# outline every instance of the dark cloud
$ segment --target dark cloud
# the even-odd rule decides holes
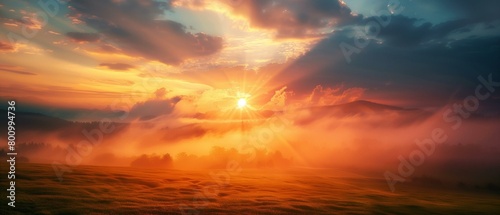
[[[480,36],[478,32],[473,32],[474,26],[481,25],[485,25],[492,29],[496,27],[500,18],[500,13],[495,9],[500,7],[500,2],[496,1],[481,0],[477,1],[457,0],[432,1],[428,0],[418,2],[430,8],[436,8],[445,12],[453,14],[453,17],[441,22],[433,22],[432,17],[440,15],[434,15],[415,18],[411,18],[404,16],[393,16],[388,26],[382,28],[379,37],[387,40],[387,42],[391,42],[395,45],[420,45],[423,43],[435,41],[441,42],[453,35],[464,33]],[[374,17],[365,19],[364,24],[369,19],[374,19]],[[432,19],[427,19],[429,16]]]
[[[69,32],[65,34],[67,35],[66,36],[77,42],[95,42],[99,40],[100,39],[100,35],[96,33],[92,33],[76,32]]]
[[[474,91],[474,87],[478,84],[477,76],[493,73],[500,79],[498,72],[500,52],[500,35],[479,36],[462,39],[453,39],[447,36],[453,32],[466,26],[467,23],[462,20],[450,21],[435,25],[424,21],[403,16],[392,16],[390,24],[383,28],[376,37],[369,38],[369,44],[351,55],[352,61],[348,63],[339,45],[343,43],[355,46],[355,35],[352,30],[356,26],[362,26],[367,20],[355,25],[348,26],[343,30],[339,30],[319,43],[309,52],[297,60],[275,79],[280,80],[307,71],[308,74],[288,85],[291,89],[301,92],[306,92],[318,85],[331,86],[342,84],[349,88],[354,87],[360,87],[366,89],[366,96],[383,96],[387,98],[398,99],[411,102],[416,101],[432,105],[440,105],[454,99],[461,99]]]
[[[473,1],[465,0],[443,0],[439,1],[427,0],[426,1],[432,4],[436,4],[442,7],[455,12],[458,16],[472,21],[479,22],[487,22],[499,19],[500,17],[500,13],[498,13],[498,8],[500,8],[500,1],[482,0],[477,0]]]
[[[471,32],[470,26],[477,23],[476,21],[469,19],[464,19],[452,20],[437,24],[433,24],[429,22],[425,22],[420,19],[406,17],[401,15],[393,16],[387,26],[381,28],[380,33],[376,36],[389,44],[398,46],[417,45],[428,42],[446,42],[447,38],[455,33]],[[374,18],[368,18],[369,20]]]
[[[109,69],[116,70],[125,71],[136,67],[134,66],[129,64],[121,63],[101,63],[100,66],[105,67]]]
[[[423,41],[429,38],[433,27],[431,23],[427,22],[420,24],[418,23],[422,21],[418,19],[405,17],[405,16],[398,15],[392,17],[389,24],[381,29],[378,38],[382,38],[384,42],[399,46],[414,45],[418,45]]]
[[[105,0],[96,2],[80,0],[73,0],[69,2],[71,12],[70,16],[83,22],[97,30],[101,33],[106,40],[115,44],[117,49],[112,49],[133,56],[139,56],[169,64],[178,64],[187,59],[205,56],[213,54],[219,51],[222,47],[222,38],[208,35],[201,33],[193,33],[187,32],[185,26],[174,21],[166,20],[160,18],[163,14],[165,10],[169,10],[170,6],[169,2],[161,2],[149,0],[125,1],[119,1]]]
[[[131,109],[129,113],[129,117],[133,119],[137,118],[141,120],[146,120],[153,119],[160,116],[165,115],[172,113],[176,104],[182,99],[179,97],[175,97],[170,99],[154,99],[143,102],[136,103]]]
[[[252,26],[268,29],[272,29],[277,31],[277,37],[288,38],[298,38],[324,35],[323,29],[337,25],[347,23],[359,18],[352,15],[350,9],[340,1],[336,0],[314,0],[292,1],[283,0],[265,1],[260,1],[242,1],[238,4],[234,4],[234,1],[223,1],[231,5],[234,13],[245,16],[249,19]]]

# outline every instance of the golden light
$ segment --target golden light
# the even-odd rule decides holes
[[[246,99],[242,98],[240,98],[237,103],[237,107],[240,109],[241,109],[247,106],[247,103]]]

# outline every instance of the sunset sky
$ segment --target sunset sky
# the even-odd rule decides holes
[[[498,74],[500,27],[499,3],[488,1],[414,1],[410,0],[390,1],[329,1],[325,0],[303,1],[184,0],[162,1],[128,1],[114,0],[92,1],[75,0],[49,6],[47,11],[35,1],[9,1],[0,3],[0,73],[2,77],[0,94],[3,100],[15,98],[26,111],[32,111],[69,119],[85,120],[108,116],[119,110],[128,111],[136,118],[169,115],[175,117],[202,114],[236,108],[238,99],[245,98],[250,108],[257,110],[277,109],[290,104],[306,107],[340,104],[360,99],[405,107],[438,108],[472,93],[478,83],[478,75]],[[351,53],[346,55],[344,47],[351,47]],[[370,24],[376,23],[379,29],[369,28]],[[495,97],[489,101],[498,104],[499,98]],[[371,29],[372,34],[367,36],[365,29]]]
[[[0,203],[18,201],[12,213],[89,214],[163,214],[190,208],[189,214],[310,214],[360,213],[395,214],[492,214],[499,211],[500,165],[500,1],[496,0],[0,0],[0,7],[0,131],[0,168],[10,175],[0,180],[6,196]]]

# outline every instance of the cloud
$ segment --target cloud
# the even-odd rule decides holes
[[[24,71],[24,68],[15,66],[4,65],[0,65],[0,71],[8,72],[16,74],[25,75],[37,75],[36,73]]]
[[[234,4],[233,1],[222,1],[232,6],[232,12],[237,15],[241,15],[247,18],[252,26],[267,29],[276,30],[276,36],[279,38],[298,38],[324,36],[323,30],[328,29],[334,26],[350,22],[357,18],[351,14],[351,10],[341,1],[333,0],[308,0],[298,1],[276,0],[274,1],[242,1],[238,4]]]
[[[33,102],[29,104],[40,104],[53,106],[51,108],[57,107],[61,104],[72,104],[71,107],[82,107],[84,103],[89,103],[89,100],[82,100],[82,98],[87,98],[99,100],[102,99],[108,101],[113,99],[126,97],[128,95],[120,92],[86,89],[79,89],[71,87],[48,85],[36,85],[13,82],[5,85],[0,85],[0,97],[15,98]]]
[[[399,15],[395,16],[392,16],[389,24],[381,29],[380,33],[377,38],[380,38],[386,43],[393,45],[399,46],[414,45],[418,45],[426,40],[430,39],[432,28],[432,24],[428,22],[418,25],[417,23],[421,22],[421,20],[415,18],[411,18]]]
[[[158,89],[157,89],[154,94],[155,94],[156,98],[159,99],[165,97],[165,95],[169,92],[163,87]]]
[[[108,43],[99,45],[109,47],[111,42],[117,49],[112,50],[116,52],[119,51],[124,54],[143,57],[152,60],[156,60],[166,64],[177,65],[188,59],[206,56],[213,54],[222,49],[223,42],[222,38],[212,36],[202,33],[192,33],[188,32],[185,26],[177,22],[161,18],[164,14],[165,10],[170,10],[170,4],[167,2],[160,2],[151,0],[123,1],[119,1],[105,0],[97,2],[92,2],[80,0],[73,0],[69,2],[71,11],[70,16],[79,20],[88,26],[97,30]]]
[[[10,43],[2,42],[0,40],[0,52],[8,52],[15,51],[15,47],[11,44]]]
[[[293,92],[286,92],[287,86],[285,86],[280,89],[275,91],[274,95],[273,95],[268,103],[263,106],[263,109],[283,109],[285,106],[287,101],[287,97],[293,94]]]
[[[164,130],[162,131],[166,134],[162,137],[162,140],[166,141],[169,143],[173,143],[188,139],[196,138],[200,138],[210,131],[210,129],[203,128],[202,126],[196,125],[185,125],[187,126],[182,126],[177,128],[173,128]]]
[[[17,74],[26,75],[38,75],[35,73],[22,71],[14,70],[10,69],[0,68],[1,71],[9,72]]]
[[[114,85],[127,86],[132,86],[135,82],[127,80],[113,79],[95,79],[91,81],[93,81],[102,84]]]
[[[96,33],[92,33],[76,32],[69,32],[65,35],[74,41],[77,42],[95,42],[99,40],[100,39],[100,35]]]
[[[315,106],[319,106],[339,104],[355,101],[361,98],[364,93],[365,89],[359,88],[353,88],[345,89],[341,86],[334,88],[326,87],[320,86],[322,85],[317,85],[313,90],[309,97],[309,101],[310,105]]]
[[[170,99],[153,99],[142,102],[137,103],[133,106],[129,112],[129,117],[133,118],[137,118],[141,120],[148,120],[156,118],[160,116],[165,115],[172,113],[176,105],[182,99],[179,97],[175,97]]]
[[[500,18],[500,15],[497,10],[500,6],[500,2],[496,1],[482,0],[471,1],[465,0],[448,0],[438,1],[426,0],[426,3],[434,4],[443,8],[454,11],[462,18],[480,22],[487,22],[498,19]]]
[[[129,64],[121,63],[101,63],[100,66],[105,67],[112,70],[117,70],[124,71],[135,68],[135,66]]]
[[[0,13],[0,20],[4,25],[13,27],[17,27],[21,26],[28,29],[33,30],[39,30],[42,28],[43,24],[42,20],[44,20],[35,12],[29,12],[26,10],[18,10],[17,12],[15,11],[10,11],[7,13],[4,12]]]
[[[457,33],[471,32],[470,26],[478,23],[478,20],[472,19],[461,19],[451,20],[437,24],[433,24],[430,22],[425,22],[421,19],[407,17],[402,15],[395,15],[397,16],[392,16],[388,25],[381,28],[380,32],[377,36],[377,38],[382,39],[383,42],[394,46],[414,46],[421,45],[432,42],[447,42],[451,40],[448,36]],[[364,23],[374,19],[374,17],[370,17],[357,24],[363,27]]]
[[[120,53],[121,51],[120,49],[116,47],[109,44],[103,44],[99,46],[98,51],[98,52],[107,53]]]
[[[321,37],[330,33],[332,27],[348,23],[360,18],[352,14],[350,8],[345,5],[343,1],[335,0],[295,0],[291,1],[287,0],[259,1],[231,0],[220,0],[216,1],[198,0],[174,0],[173,5],[197,9],[216,8],[213,10],[223,10],[237,16],[247,19],[252,27],[276,31],[275,37],[280,38],[302,38]]]
[[[391,16],[391,22],[386,27],[382,27],[379,35],[368,39],[368,45],[359,49],[359,51],[350,55],[351,62],[347,61],[341,47],[341,43],[356,46],[356,34],[352,31],[359,27],[364,27],[367,21],[375,18],[367,18],[355,24],[347,26],[331,34],[281,72],[279,76],[275,76],[276,80],[286,79],[291,76],[306,73],[302,77],[287,84],[289,88],[297,92],[304,92],[320,85],[325,88],[342,84],[347,88],[361,88],[366,89],[363,99],[381,99],[385,102],[391,100],[403,105],[440,106],[450,100],[463,98],[472,92],[477,84],[474,80],[480,75],[486,75],[498,70],[499,63],[496,59],[500,54],[500,48],[497,44],[500,39],[499,30],[492,29],[491,34],[485,36],[475,35],[460,39],[450,38],[451,34],[468,26],[460,20],[447,21],[440,24],[435,24],[404,16]]]

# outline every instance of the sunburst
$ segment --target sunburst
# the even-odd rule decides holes
[[[240,109],[242,109],[246,107],[247,106],[247,102],[245,98],[240,98],[237,102],[237,107]]]

